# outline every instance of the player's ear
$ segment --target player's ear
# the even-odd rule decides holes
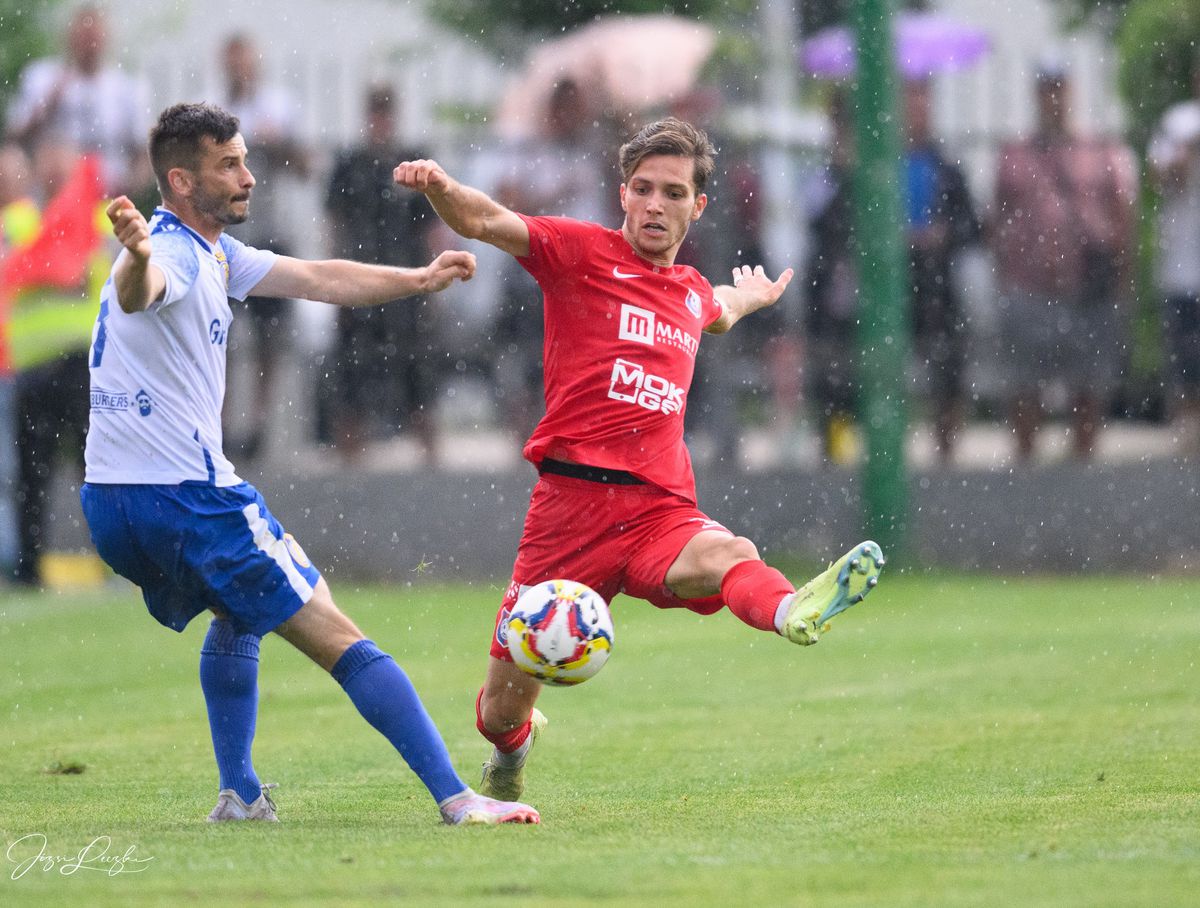
[[[695,202],[691,220],[694,221],[698,220],[707,206],[708,199],[706,194],[700,193],[697,197]]]
[[[626,201],[627,184],[621,183],[619,187],[619,194],[622,211],[627,212]]]
[[[169,169],[167,176],[168,185],[172,194],[179,197],[185,197],[190,195],[192,187],[194,183],[193,175],[187,169],[179,167]]]

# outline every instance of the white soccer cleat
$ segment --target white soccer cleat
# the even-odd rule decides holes
[[[260,796],[249,805],[232,789],[220,790],[217,804],[207,818],[207,822],[216,822],[250,820],[257,820],[271,822],[279,822],[276,812],[276,807],[268,792],[278,786],[275,782],[262,785]]]
[[[516,801],[524,791],[524,765],[533,746],[548,724],[548,719],[535,707],[530,716],[531,730],[528,750],[518,766],[506,766],[497,762],[498,754],[494,751],[492,758],[483,764],[480,792],[484,795],[504,801]]]
[[[885,562],[881,549],[875,542],[867,541],[856,546],[829,566],[826,570],[797,590],[787,611],[781,632],[783,636],[795,643],[806,646],[818,642],[819,634],[829,630],[829,620],[863,599],[877,585],[880,572]]]
[[[444,823],[448,825],[496,825],[506,823],[540,824],[540,816],[537,810],[522,803],[501,801],[479,794],[468,788],[463,792],[444,801],[439,806]]]

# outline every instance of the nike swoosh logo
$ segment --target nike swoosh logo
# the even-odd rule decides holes
[[[625,273],[619,270],[619,266],[614,266],[612,273],[614,277],[622,279],[640,278],[641,275],[634,273]]]

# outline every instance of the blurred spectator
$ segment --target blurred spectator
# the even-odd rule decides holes
[[[136,192],[152,181],[145,149],[145,137],[150,123],[146,86],[118,68],[103,64],[109,36],[103,10],[95,4],[84,4],[74,11],[67,29],[65,55],[61,58],[46,58],[32,62],[23,71],[6,119],[10,137],[23,145],[30,154],[41,144],[65,145],[100,156],[105,189],[110,195]]]
[[[812,187],[809,218],[811,245],[807,276],[809,304],[805,321],[807,344],[805,367],[809,398],[816,409],[826,458],[835,464],[848,464],[858,458],[858,441],[853,419],[857,404],[857,345],[859,296],[856,258],[858,248],[853,224],[854,214],[851,184],[854,150],[850,101],[847,91],[838,87],[831,96],[829,111],[832,130],[828,164],[819,181]]]
[[[512,149],[516,171],[498,183],[495,198],[508,208],[530,215],[566,216],[607,225],[613,213],[610,207],[616,173],[615,164],[608,158],[610,142],[597,126],[594,105],[585,88],[567,77],[553,87],[542,124],[543,132]],[[542,326],[541,293],[533,279],[511,258],[506,256],[501,297],[492,333],[495,344],[496,391],[506,429],[523,441],[543,413],[542,384]]]
[[[293,218],[289,220],[285,186],[288,177],[308,177],[307,151],[301,145],[298,129],[299,106],[284,89],[264,84],[261,78],[261,55],[250,37],[237,33],[226,40],[223,50],[223,69],[227,87],[221,106],[239,119],[242,136],[255,153],[249,163],[255,178],[248,221],[227,231],[246,244],[286,255],[294,254]],[[234,398],[247,404],[246,427],[226,445],[251,461],[263,452],[271,409],[275,402],[279,369],[293,334],[293,300],[250,296],[240,307],[243,318],[236,319],[229,346],[231,363],[241,357],[251,359],[251,392],[238,391]],[[231,366],[231,377],[235,382],[240,370]]]
[[[60,455],[71,458],[81,471],[83,443],[87,428],[89,401],[88,349],[97,320],[96,302],[112,261],[103,245],[106,235],[99,161],[89,157],[82,158],[62,146],[44,144],[33,167],[46,202],[39,231],[33,240],[4,259],[3,292],[12,305],[7,327],[8,351],[16,372],[15,408],[17,421],[19,549],[12,578],[20,584],[37,585],[41,582],[40,563],[47,535],[42,514]]]
[[[1052,382],[1061,381],[1069,392],[1075,455],[1083,460],[1092,457],[1103,411],[1121,370],[1124,332],[1121,289],[1128,281],[1136,191],[1135,165],[1130,150],[1117,142],[1078,137],[1070,121],[1071,99],[1069,74],[1058,64],[1046,64],[1036,74],[1037,126],[1033,137],[1007,144],[1000,150],[995,202],[993,244],[998,284],[1001,325],[1011,374],[1005,386],[1020,461],[1033,456],[1035,436],[1043,418],[1044,395]]]
[[[438,359],[441,355],[434,304],[417,295],[395,304],[372,307],[339,308],[329,408],[336,447],[348,461],[359,458],[372,432],[372,417],[383,417],[393,432],[398,421],[415,433],[428,465],[436,462],[436,440],[433,404]],[[422,195],[397,190],[391,176],[397,163],[428,156],[422,151],[400,145],[396,140],[397,100],[391,86],[375,86],[367,93],[365,142],[338,155],[330,178],[325,202],[332,232],[333,256],[402,267],[422,267],[431,257],[430,232],[436,220]]]
[[[1172,411],[1182,437],[1191,451],[1200,450],[1200,60],[1196,60],[1193,73],[1193,97],[1170,108],[1165,112],[1149,147],[1151,171],[1161,196],[1157,235],[1156,283],[1165,300],[1163,327],[1169,353]]]
[[[14,402],[15,379],[8,350],[10,301],[6,287],[0,287],[0,571],[5,576],[10,576],[18,556],[17,525],[15,514],[15,487],[17,482],[16,429]],[[9,256],[28,246],[36,236],[40,225],[40,213],[30,193],[32,181],[31,164],[23,151],[15,142],[0,146],[0,270]]]
[[[799,353],[793,334],[788,332],[785,305],[781,302],[744,318],[738,331],[716,336],[699,348],[687,414],[688,436],[707,436],[715,442],[714,455],[719,462],[738,464],[744,412],[769,421],[785,444],[790,440],[790,419],[798,404]],[[725,272],[713,273],[714,267],[768,263],[761,243],[762,191],[754,148],[722,135],[719,120],[723,101],[719,90],[703,85],[675,100],[669,114],[703,128],[719,150],[716,169],[705,191],[709,200],[702,219],[692,224],[675,260],[695,268],[715,283],[727,280]]]
[[[945,157],[931,131],[931,83],[927,80],[911,80],[904,87],[905,170],[912,315],[916,356],[927,372],[928,394],[939,456],[944,463],[952,462],[954,447],[964,414],[963,383],[968,337],[954,274],[955,256],[968,245],[978,240],[981,232],[962,169]]]

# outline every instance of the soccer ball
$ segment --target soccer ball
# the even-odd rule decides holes
[[[600,595],[584,584],[568,580],[557,579],[536,584],[520,595],[509,616],[506,631],[506,644],[515,664],[525,672],[545,682],[560,685],[577,685],[592,677],[603,667],[611,651],[613,636],[613,624],[608,605]]]

